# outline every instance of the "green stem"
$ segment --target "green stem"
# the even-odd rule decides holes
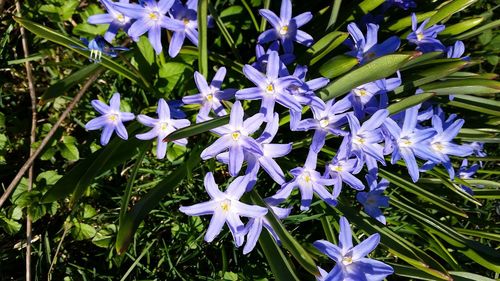
[[[265,18],[262,17],[261,21],[260,28],[259,32],[263,32],[265,30],[266,26],[266,22]],[[264,9],[269,9],[271,0],[264,0]]]
[[[256,30],[259,31],[260,29],[256,19],[253,12],[252,12],[251,8],[246,1],[247,0],[241,0],[243,5],[248,12],[250,16]]]
[[[207,22],[208,12],[207,14],[208,6],[208,0],[200,0],[198,3],[198,26],[199,38],[198,55],[199,71],[206,79],[208,74],[208,53],[207,30]]]

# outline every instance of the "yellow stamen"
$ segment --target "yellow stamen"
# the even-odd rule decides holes
[[[183,21],[184,25],[188,25],[190,21],[188,20],[190,19],[184,18]]]
[[[118,118],[117,114],[111,114],[108,116],[108,120],[112,122],[114,122],[118,120]]]
[[[355,90],[354,88],[354,93],[358,96],[362,97],[368,95],[368,91],[367,91],[363,88],[356,88]]]
[[[220,206],[224,212],[228,212],[231,206],[231,202],[228,200],[224,200],[224,201],[220,203]]]
[[[288,32],[289,27],[285,25],[286,26],[282,26],[279,31],[280,35],[286,35]]]
[[[213,100],[213,95],[212,94],[208,94],[206,97],[206,100],[210,102]]]
[[[337,172],[341,172],[343,171],[343,167],[339,165],[335,165],[337,166],[331,166],[331,169]]]
[[[233,140],[236,141],[238,140],[241,135],[239,132],[233,132],[232,135]]]
[[[444,146],[440,143],[439,142],[437,143],[432,144],[432,148],[437,151],[441,151],[444,150]]]
[[[274,92],[274,88],[273,84],[268,84],[266,88],[266,90],[268,93],[272,93]]]
[[[417,41],[422,41],[420,40],[424,39],[424,34],[422,32],[418,32],[416,35],[417,39]]]
[[[329,120],[327,119],[322,119],[321,121],[320,119],[320,124],[321,128],[324,128],[328,126],[329,124]]]
[[[168,124],[166,122],[162,122],[164,123],[161,123],[160,128],[160,130],[166,132],[168,128]]]
[[[344,265],[348,265],[352,264],[353,260],[352,262],[352,257],[348,256],[344,256],[346,257],[343,257],[342,262]]]
[[[354,143],[360,144],[364,144],[365,142],[364,138],[360,137],[355,137],[354,139]]]
[[[124,22],[125,20],[125,19],[124,15],[120,13],[121,14],[117,14],[116,19],[121,22]]]
[[[159,20],[159,16],[158,12],[150,12],[149,15],[148,14],[150,20],[154,20],[155,21]]]

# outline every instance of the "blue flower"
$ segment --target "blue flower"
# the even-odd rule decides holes
[[[261,146],[252,138],[248,136],[258,130],[264,120],[264,116],[260,113],[257,114],[243,121],[244,113],[241,103],[238,100],[233,106],[230,115],[230,124],[212,130],[222,136],[203,151],[200,156],[204,160],[215,157],[220,153],[229,148],[229,171],[232,176],[238,175],[243,163],[245,156],[244,152],[260,155],[264,155]]]
[[[416,4],[413,0],[386,0],[386,3],[393,6],[397,6],[399,8],[406,10],[413,8],[416,8],[417,5]]]
[[[328,281],[346,280],[353,281],[369,280],[370,281],[382,281],[387,276],[394,272],[393,268],[384,263],[373,259],[364,257],[374,250],[380,242],[380,235],[376,233],[372,235],[354,247],[353,246],[351,230],[348,222],[345,217],[341,217],[339,222],[340,226],[339,239],[339,246],[335,245],[325,240],[318,240],[312,244],[320,251],[336,262],[336,266],[328,273],[322,269],[323,274],[319,280]]]
[[[285,177],[283,171],[273,158],[283,157],[292,151],[292,143],[284,144],[275,144],[271,143],[277,132],[279,127],[279,116],[276,112],[272,122],[268,122],[260,137],[256,139],[257,142],[261,147],[263,154],[261,155],[253,153],[245,153],[245,158],[247,162],[247,169],[245,173],[255,181],[257,181],[257,177],[260,167],[276,182],[281,185],[285,183]],[[229,163],[229,153],[225,152],[218,155],[217,159],[225,164]]]
[[[280,12],[280,18],[273,12],[267,9],[262,9],[258,12],[271,24],[273,28],[265,31],[258,37],[258,43],[261,44],[277,40],[279,39],[286,53],[293,53],[293,43],[294,41],[306,46],[311,46],[313,42],[313,38],[305,32],[297,29],[309,22],[313,16],[309,11],[292,18],[292,5],[291,0],[282,0]]]
[[[330,205],[335,206],[337,203],[334,196],[324,187],[334,185],[334,180],[323,178],[320,173],[316,171],[317,154],[310,150],[304,166],[295,168],[290,171],[294,178],[289,182],[283,185],[281,189],[274,195],[269,198],[269,203],[278,204],[288,198],[293,190],[298,187],[301,194],[301,210],[308,210],[312,201],[314,193],[318,195],[321,199]]]
[[[101,62],[102,56],[103,54],[111,57],[115,57],[118,55],[116,51],[123,51],[128,50],[128,48],[122,47],[114,47],[107,43],[102,36],[96,36],[95,38],[89,41],[85,38],[81,38],[82,43],[88,47],[72,46],[73,47],[90,52],[89,62],[97,63]]]
[[[317,154],[325,144],[326,136],[329,134],[340,136],[346,136],[348,133],[340,129],[347,121],[345,112],[351,108],[351,102],[345,98],[335,103],[335,99],[332,99],[322,106],[325,110],[312,106],[311,108],[314,118],[305,119],[299,122],[296,128],[296,130],[300,131],[315,130],[312,140],[311,149]]]
[[[154,128],[148,132],[141,134],[136,135],[137,138],[143,140],[149,140],[157,137],[157,158],[162,160],[165,156],[167,148],[167,143],[162,140],[168,135],[174,131],[181,128],[189,126],[190,124],[189,120],[185,119],[176,120],[171,118],[170,108],[167,103],[164,99],[160,99],[158,103],[157,112],[159,118],[157,119],[152,118],[146,115],[139,115],[137,118],[139,122],[146,126]],[[172,141],[176,144],[185,146],[187,143],[187,139],[179,139],[181,140]]]
[[[245,231],[247,234],[247,241],[243,250],[243,254],[246,254],[252,251],[254,248],[262,231],[263,226],[271,235],[275,241],[279,244],[281,244],[280,238],[272,227],[269,221],[265,216],[260,216],[262,217],[251,218],[245,227]],[[271,205],[269,206],[278,219],[282,220],[288,217],[291,211],[291,208],[282,208]]]
[[[437,38],[438,33],[439,33],[445,29],[445,25],[434,25],[426,29],[425,27],[430,20],[430,18],[426,19],[421,25],[417,27],[418,23],[418,19],[414,13],[412,13],[412,32],[407,36],[407,40],[413,44],[417,45],[417,49],[425,53],[437,51],[445,51],[445,46]]]
[[[415,156],[425,160],[433,159],[438,161],[433,152],[429,148],[431,138],[436,135],[436,131],[432,128],[422,129],[417,129],[418,121],[418,110],[420,106],[415,106],[405,110],[404,121],[400,127],[395,121],[390,118],[386,119],[384,126],[392,137],[394,148],[392,154],[391,163],[395,164],[399,159],[403,158],[413,182],[417,182],[419,178],[419,168]]]
[[[461,179],[472,179],[473,177],[476,173],[480,166],[479,164],[474,164],[469,167],[468,166],[468,160],[464,158],[458,172],[458,177]],[[462,189],[471,195],[473,195],[473,190],[469,187],[464,185],[460,185]],[[481,187],[483,186],[479,186],[477,187]]]
[[[256,61],[250,65],[262,73],[266,71],[268,59],[271,52],[279,52],[279,43],[276,41],[269,45],[268,51],[265,51],[261,44],[256,44]],[[284,71],[286,77],[288,73],[285,65],[291,64],[295,60],[295,56],[289,53],[287,54],[283,54],[279,56],[280,60],[282,63],[282,71]]]
[[[370,173],[374,173],[378,170],[377,161],[383,164],[385,164],[383,153],[384,148],[379,143],[382,141],[383,137],[380,127],[386,119],[388,115],[388,111],[385,109],[381,109],[376,112],[366,121],[361,126],[359,121],[352,113],[348,113],[347,116],[351,132],[348,138],[349,142],[349,151],[357,157],[358,161],[358,167],[366,163]]]
[[[384,190],[388,187],[389,183],[386,179],[382,179],[378,184],[376,177],[368,173],[365,177],[369,187],[369,192],[360,192],[356,195],[356,199],[363,205],[364,209],[367,214],[381,222],[381,223],[386,224],[386,219],[379,207],[389,207],[389,197],[383,195]]]
[[[186,104],[201,104],[201,108],[198,114],[197,122],[207,119],[210,111],[213,109],[216,115],[221,116],[228,115],[221,102],[223,100],[228,100],[234,97],[236,90],[232,89],[220,90],[221,87],[226,74],[226,67],[220,67],[209,86],[203,75],[195,71],[194,78],[199,91],[199,93],[194,95],[183,97],[182,101]]]
[[[181,48],[186,37],[196,46],[198,46],[198,33],[197,26],[198,28],[197,15],[197,6],[198,0],[190,0],[186,2],[186,5],[183,5],[181,1],[176,0],[171,9],[171,14],[173,19],[185,27],[181,30],[174,30],[172,36],[169,47],[169,55],[173,57],[177,56]]]
[[[105,40],[111,43],[115,37],[117,32],[121,28],[126,32],[131,24],[131,19],[120,12],[114,7],[115,3],[109,0],[99,0],[104,6],[108,13],[104,14],[99,14],[88,17],[87,21],[92,24],[109,24],[108,29],[104,35]],[[129,3],[129,0],[120,0],[120,3]]]
[[[213,174],[210,172],[206,174],[204,181],[205,188],[211,199],[212,200],[190,206],[181,206],[179,210],[184,213],[191,216],[212,215],[211,221],[204,238],[206,242],[212,242],[216,236],[220,233],[224,225],[227,224],[234,239],[237,247],[241,246],[244,241],[245,230],[244,225],[239,216],[251,218],[258,218],[263,216],[267,213],[268,209],[258,206],[245,204],[239,201],[241,197],[244,193],[248,184],[248,177],[238,177],[233,180],[225,192],[220,191],[214,179]]]
[[[236,98],[242,100],[262,100],[261,109],[261,113],[265,114],[267,122],[272,121],[274,113],[274,106],[276,102],[292,110],[299,111],[303,108],[287,89],[293,84],[300,85],[300,82],[295,77],[291,76],[280,77],[282,64],[280,60],[277,52],[272,51],[269,55],[267,66],[266,76],[250,65],[246,65],[243,67],[243,71],[246,77],[254,83],[258,87],[253,87],[240,90],[236,92]]]
[[[353,50],[345,54],[355,57],[361,65],[381,56],[395,52],[399,48],[400,40],[397,36],[392,36],[380,44],[377,44],[378,38],[378,30],[379,26],[375,24],[368,24],[366,38],[355,23],[350,23],[347,29],[352,38],[345,41]]]
[[[128,140],[128,134],[126,129],[123,123],[134,119],[135,118],[134,114],[127,112],[120,112],[120,93],[114,93],[111,99],[109,106],[102,102],[98,100],[93,100],[91,103],[94,109],[102,115],[89,121],[85,126],[86,130],[97,130],[102,128],[103,130],[100,140],[101,145],[107,145],[114,131],[116,131],[117,135],[124,140]]]
[[[126,16],[136,20],[129,28],[128,33],[134,40],[138,40],[139,36],[147,32],[149,40],[154,49],[157,54],[161,53],[162,49],[161,36],[161,29],[164,28],[174,31],[181,31],[185,28],[184,24],[171,18],[166,15],[174,3],[174,0],[161,0],[157,2],[154,0],[141,0],[142,5],[137,4],[119,3],[115,3],[115,8]]]

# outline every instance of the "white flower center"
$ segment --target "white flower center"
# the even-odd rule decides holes
[[[432,143],[431,148],[432,146],[432,149],[436,151],[441,152],[445,149],[444,148],[443,144],[439,143],[441,142],[435,142],[437,143]]]
[[[330,164],[329,166],[332,171],[341,172],[343,171],[343,167],[340,165],[339,164],[335,165]]]
[[[422,32],[418,32],[416,33],[417,41],[420,41],[424,39],[424,34]]]
[[[289,27],[286,25],[282,26],[279,30],[279,34],[283,36],[287,34],[289,30]]]
[[[364,145],[366,140],[362,137],[360,136],[356,136],[353,138],[353,142],[356,144],[360,145]]]
[[[119,13],[116,15],[116,21],[117,19],[120,23],[124,23],[125,21],[125,16],[123,14]]]
[[[266,89],[266,93],[270,94],[274,94],[275,92],[275,88],[273,84],[271,83],[270,83],[266,86],[265,91]]]
[[[161,122],[159,128],[160,126],[160,130],[163,132],[167,132],[168,128],[168,123],[166,122]]]
[[[225,212],[228,212],[230,210],[231,206],[231,201],[226,199],[227,200],[222,201],[220,204],[221,209]]]
[[[362,88],[355,88],[353,91],[356,96],[363,97],[368,95],[369,93],[366,89]]]
[[[406,138],[401,138],[399,141],[399,145],[402,147],[410,147],[414,144],[413,143],[410,139]]]
[[[344,258],[343,256],[342,263],[342,264],[347,266],[348,265],[352,264],[353,261],[351,256],[345,256]]]
[[[148,15],[148,18],[153,21],[158,21],[160,18],[160,16],[159,12],[155,11],[151,11]]]
[[[330,123],[328,119],[326,118],[321,120],[320,121],[319,123],[321,128],[326,128]]]
[[[242,134],[238,131],[236,131],[231,134],[232,138],[234,141],[238,141],[241,135]]]

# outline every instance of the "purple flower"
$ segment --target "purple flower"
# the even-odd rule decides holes
[[[293,43],[294,41],[309,47],[313,42],[313,38],[305,32],[297,29],[309,22],[313,16],[309,11],[292,18],[292,5],[291,0],[282,0],[281,4],[280,17],[279,17],[273,12],[267,9],[260,9],[259,13],[271,24],[273,28],[265,31],[258,37],[258,43],[261,44],[276,40],[280,40],[283,47],[286,53],[293,53]]]
[[[181,30],[174,30],[170,43],[169,48],[169,55],[174,58],[179,52],[182,47],[184,41],[186,37],[196,46],[198,46],[198,32],[197,28],[198,24],[197,19],[197,6],[198,0],[191,0],[187,1],[185,7],[180,0],[176,0],[173,5],[171,9],[171,15],[174,20],[185,27]]]
[[[375,24],[368,24],[366,38],[355,23],[350,23],[347,29],[352,38],[352,39],[345,40],[352,50],[346,54],[357,58],[358,62],[362,64],[381,56],[395,52],[399,48],[400,40],[397,36],[392,36],[380,44],[377,44],[378,38],[378,30],[379,26]]]
[[[205,188],[211,199],[212,200],[190,206],[181,206],[179,210],[184,213],[191,216],[212,215],[211,221],[204,238],[206,242],[211,242],[221,231],[224,225],[227,224],[238,248],[243,244],[245,232],[243,223],[239,217],[242,216],[252,218],[256,218],[264,216],[268,210],[260,206],[250,205],[240,202],[239,200],[245,191],[248,181],[248,177],[238,177],[233,180],[225,192],[221,192],[216,184],[212,172],[206,174],[204,181]]]
[[[320,98],[315,95],[315,91],[324,87],[329,83],[329,79],[322,77],[306,81],[306,75],[308,70],[306,66],[297,65],[294,72],[292,76],[297,78],[301,83],[300,85],[294,84],[290,85],[288,89],[289,91],[300,104],[304,105],[308,105],[315,108],[319,109],[324,110],[325,104]],[[290,113],[291,117],[290,124],[291,130],[296,130],[296,127],[301,118],[303,112],[291,110]]]
[[[473,154],[478,157],[486,157],[487,155],[487,153],[483,151],[483,149],[484,143],[476,141],[466,145],[470,146],[473,151]]]
[[[419,178],[419,168],[415,156],[425,160],[435,159],[434,154],[429,148],[430,140],[437,132],[432,128],[424,129],[417,129],[418,121],[417,119],[419,106],[415,106],[406,110],[402,126],[400,126],[393,120],[388,117],[384,123],[384,126],[392,137],[393,139],[394,149],[392,153],[391,163],[394,164],[403,157],[413,182],[417,182]]]
[[[100,0],[104,6],[108,13],[104,14],[99,14],[90,16],[87,21],[92,24],[109,24],[108,29],[104,35],[105,40],[111,43],[115,37],[117,32],[121,27],[126,33],[131,24],[131,19],[120,12],[114,7],[115,3],[109,0]],[[128,4],[130,0],[121,0],[118,2]]]
[[[468,166],[468,160],[464,159],[462,162],[458,172],[458,177],[463,180],[472,179],[475,174],[480,167],[480,165],[478,164],[474,164],[469,167]],[[464,185],[460,185],[462,189],[471,195],[473,195],[473,190],[469,187]],[[483,186],[479,186],[477,187],[481,187]]]
[[[376,112],[366,121],[361,126],[358,119],[351,113],[347,114],[347,116],[351,132],[349,136],[349,151],[357,157],[359,166],[363,165],[363,163],[366,163],[370,173],[374,173],[378,169],[376,161],[385,164],[383,156],[383,147],[378,143],[382,141],[383,137],[382,133],[379,127],[386,119],[388,115],[388,110],[382,109]]]
[[[89,60],[94,63],[101,63],[102,55],[104,54],[111,57],[117,57],[117,51],[123,51],[128,50],[128,48],[122,47],[115,47],[106,42],[102,36],[97,36],[89,42],[86,38],[81,38],[82,43],[88,47],[82,47],[74,45],[72,47],[87,51],[90,51],[90,55]]]
[[[272,227],[268,219],[264,216],[260,216],[262,217],[251,218],[245,227],[245,231],[247,234],[247,241],[243,250],[243,254],[247,254],[253,250],[259,238],[262,231],[262,227],[266,228],[267,230],[278,244],[282,243],[279,238],[279,237]],[[270,205],[269,206],[278,219],[282,220],[288,217],[291,211],[291,208],[282,208]]]
[[[417,27],[418,21],[416,15],[412,12],[412,30],[414,31],[407,36],[407,40],[412,43],[417,45],[417,49],[425,53],[429,52],[440,51],[446,51],[444,45],[436,38],[438,34],[445,29],[445,25],[434,25],[426,29],[425,27],[430,20],[430,18],[426,19],[421,25]]]
[[[184,30],[185,26],[184,24],[171,18],[166,15],[174,3],[174,0],[160,0],[157,2],[154,0],[141,0],[142,5],[137,4],[119,3],[115,3],[115,8],[126,16],[136,20],[130,27],[128,31],[129,36],[136,40],[144,33],[148,32],[148,38],[156,53],[157,54],[161,53],[162,49],[161,36],[161,29],[164,28],[174,31],[180,31]]]
[[[330,134],[341,136],[349,134],[339,128],[346,123],[345,112],[351,108],[351,102],[345,98],[335,103],[335,99],[332,99],[322,106],[325,110],[312,106],[311,108],[314,118],[310,118],[300,121],[296,128],[296,129],[300,131],[315,130],[312,141],[311,148],[317,154],[325,144],[326,136]]]
[[[397,6],[399,8],[406,10],[413,8],[416,8],[417,5],[416,4],[413,0],[386,0],[386,3],[393,6]]]
[[[301,210],[308,210],[312,201],[314,193],[318,195],[322,200],[334,207],[337,203],[334,196],[324,187],[326,186],[330,186],[334,184],[333,180],[321,177],[320,173],[316,171],[317,154],[310,150],[304,167],[298,167],[291,170],[290,172],[294,177],[291,181],[283,185],[281,189],[276,194],[269,198],[269,202],[273,204],[278,204],[288,198],[293,190],[298,187],[301,194]]]
[[[452,180],[455,176],[455,172],[450,160],[449,155],[464,157],[473,153],[472,147],[465,145],[459,145],[452,142],[453,138],[457,135],[464,123],[463,119],[456,120],[447,126],[439,116],[434,115],[432,119],[432,124],[437,133],[430,141],[430,149],[437,160],[431,159],[425,163],[422,169],[424,171],[432,169],[436,164],[442,164],[447,170]]]
[[[389,207],[389,197],[383,195],[384,190],[388,187],[389,183],[386,179],[382,179],[378,184],[376,177],[368,173],[365,177],[369,187],[369,192],[360,192],[356,195],[356,199],[363,205],[364,209],[367,214],[381,222],[381,223],[386,224],[386,219],[379,207]]]
[[[256,181],[260,167],[262,167],[271,178],[276,182],[281,185],[285,183],[285,177],[283,171],[276,162],[274,158],[282,157],[288,154],[292,149],[292,143],[284,144],[275,144],[271,143],[277,132],[279,127],[279,116],[276,112],[272,122],[267,123],[266,127],[259,138],[255,139],[261,147],[263,154],[261,155],[250,153],[245,153],[245,158],[247,162],[247,167],[246,174]],[[225,164],[229,163],[229,154],[226,152],[218,155],[217,159]]]
[[[102,115],[89,121],[85,126],[86,130],[95,130],[103,128],[103,131],[100,140],[101,145],[106,145],[109,141],[114,131],[116,131],[117,135],[124,140],[128,140],[128,134],[126,129],[123,123],[134,119],[135,118],[134,114],[127,112],[120,112],[120,93],[114,93],[111,99],[109,106],[102,102],[98,100],[93,100],[91,103],[94,109]]]
[[[241,103],[238,100],[233,106],[230,115],[230,124],[212,130],[222,136],[203,151],[200,156],[205,160],[216,156],[227,149],[229,149],[229,171],[232,176],[236,176],[239,172],[242,166],[245,157],[244,152],[260,155],[264,155],[261,146],[252,138],[249,135],[255,132],[260,127],[264,120],[264,116],[259,113],[243,121],[244,113]]]
[[[291,76],[280,77],[281,63],[277,52],[272,51],[269,55],[269,59],[268,59],[266,75],[258,71],[253,67],[249,65],[245,65],[243,68],[244,75],[258,87],[253,87],[236,91],[236,99],[255,100],[262,99],[261,109],[261,113],[265,114],[267,122],[271,122],[274,114],[274,106],[276,102],[292,110],[298,111],[302,109],[302,107],[299,103],[290,93],[287,89],[293,84],[301,85],[297,79]]]
[[[312,244],[320,251],[336,262],[336,266],[327,275],[325,270],[320,280],[357,280],[382,281],[387,276],[394,272],[390,266],[379,261],[364,257],[376,248],[380,241],[380,235],[376,233],[370,236],[353,248],[352,235],[349,223],[345,217],[341,217],[339,222],[340,226],[339,241],[339,246],[335,245],[325,240],[318,240]]]
[[[221,86],[226,74],[226,67],[221,67],[217,72],[209,86],[203,75],[195,71],[194,78],[199,91],[199,93],[194,95],[183,97],[182,101],[186,104],[201,104],[201,108],[198,114],[197,122],[207,119],[208,116],[211,109],[213,109],[216,115],[221,116],[228,115],[220,100],[228,100],[234,97],[236,90],[232,89],[220,90]]]
[[[279,52],[279,43],[275,40],[269,47],[267,51],[260,45],[256,43],[256,61],[251,65],[256,69],[261,72],[266,71],[269,55],[272,51]],[[291,64],[295,60],[295,56],[292,54],[283,54],[279,56],[282,66],[282,71],[288,73],[285,65]]]
[[[157,158],[162,160],[165,156],[167,148],[167,143],[162,140],[168,135],[174,131],[181,128],[189,126],[190,124],[189,120],[185,119],[176,120],[171,118],[170,109],[167,103],[164,99],[160,99],[158,103],[157,112],[159,118],[157,119],[152,118],[146,115],[138,115],[137,118],[139,122],[146,126],[154,128],[148,132],[141,134],[136,135],[137,138],[143,140],[149,140],[157,137]],[[184,146],[187,144],[187,139],[179,139],[181,140],[172,141],[176,144]]]
[[[346,157],[350,154],[349,153],[346,147],[348,138],[344,138],[344,139],[338,150],[337,155],[333,158],[331,162],[327,164],[324,177],[328,177],[334,180],[334,186],[333,195],[336,199],[341,192],[342,188],[342,183],[344,182],[348,185],[354,189],[359,190],[363,190],[365,187],[361,181],[353,175],[358,173],[360,169],[358,168],[356,171],[358,159],[350,159]]]

